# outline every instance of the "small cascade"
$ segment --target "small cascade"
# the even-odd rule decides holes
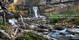
[[[34,14],[35,12],[35,17],[38,18],[39,16],[38,17],[38,13],[37,10],[38,12],[38,7],[37,6],[33,6]]]
[[[58,31],[61,33],[66,33],[67,29],[66,27],[64,30]]]
[[[20,13],[21,20],[21,22],[25,27],[25,23],[24,23],[22,15]]]
[[[56,37],[57,38],[61,37],[60,32],[59,34],[59,30],[55,30],[56,32],[52,34],[52,37]]]

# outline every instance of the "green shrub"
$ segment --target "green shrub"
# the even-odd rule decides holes
[[[0,20],[0,24],[2,25],[3,24],[3,20]]]
[[[59,18],[49,18],[50,22],[56,23],[57,22],[61,19]]]

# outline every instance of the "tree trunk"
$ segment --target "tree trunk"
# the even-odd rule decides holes
[[[3,12],[3,25],[5,25],[5,20],[6,22],[5,17],[5,12]]]

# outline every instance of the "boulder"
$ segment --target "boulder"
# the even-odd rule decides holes
[[[34,29],[38,27],[34,25],[29,25],[29,28]]]
[[[68,28],[68,30],[67,31],[71,33],[79,33],[79,28]]]

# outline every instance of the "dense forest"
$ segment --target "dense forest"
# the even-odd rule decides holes
[[[79,33],[79,1],[77,0],[0,0],[0,40],[79,40],[79,35],[78,37]]]

